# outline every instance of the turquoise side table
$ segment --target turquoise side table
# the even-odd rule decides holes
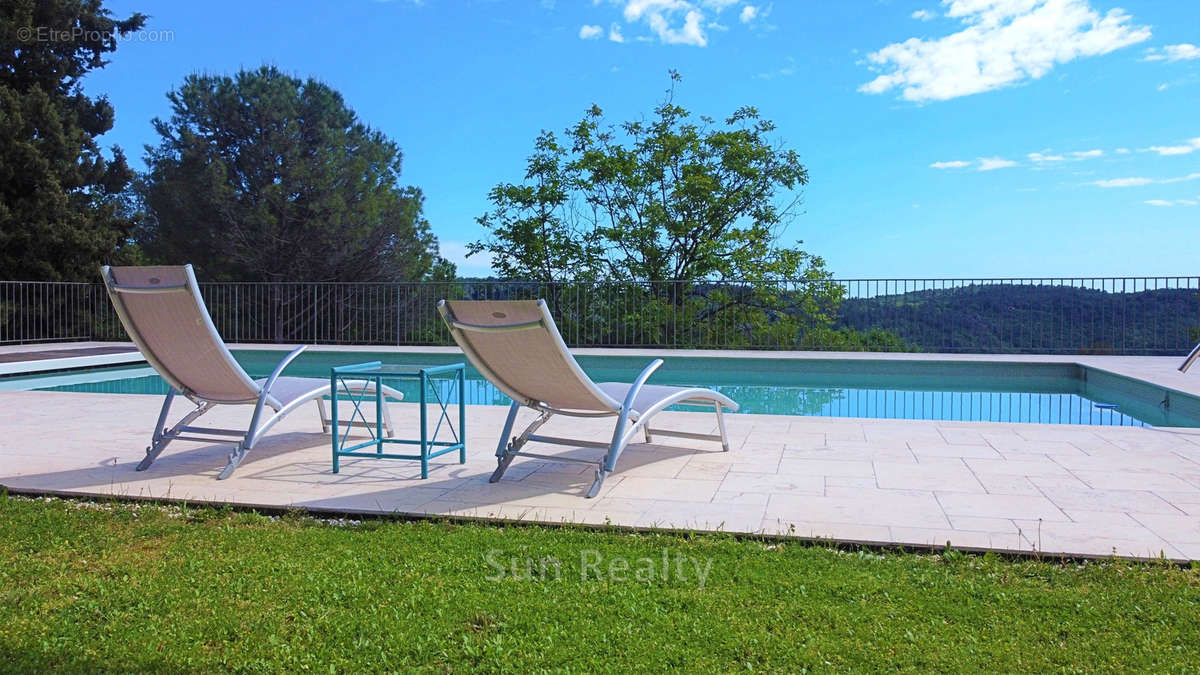
[[[332,459],[333,473],[339,473],[339,458],[354,457],[421,460],[421,479],[428,478],[428,460],[458,450],[460,465],[466,461],[465,434],[465,364],[459,363],[439,366],[397,365],[371,362],[331,368],[331,399]],[[397,386],[398,380],[417,383],[419,390],[420,439],[387,438],[384,433],[383,408],[386,403],[382,385],[388,384],[403,391],[409,387]],[[420,454],[401,454],[385,452],[385,444],[418,445]],[[372,436],[369,440],[353,443],[348,440],[351,426],[364,426]],[[339,423],[338,401],[349,401],[354,405],[349,424]],[[362,406],[369,401],[375,404],[373,419],[368,420]],[[452,419],[447,407],[453,404],[458,405],[457,426]],[[452,440],[438,441],[438,436],[444,424]],[[437,412],[437,418],[430,433],[429,412]],[[374,445],[374,451],[363,450]]]

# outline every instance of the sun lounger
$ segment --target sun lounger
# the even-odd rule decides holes
[[[544,301],[444,301],[437,306],[450,331],[472,365],[503,393],[513,400],[496,452],[498,466],[489,480],[496,483],[516,456],[531,457],[555,461],[579,462],[596,466],[595,479],[586,496],[596,497],[606,476],[614,471],[621,453],[638,432],[643,430],[648,443],[654,435],[718,441],[729,451],[722,408],[737,411],[738,405],[727,397],[710,389],[649,385],[645,382],[663,362],[659,358],[650,363],[632,383],[593,383],[568,350]],[[611,440],[605,442],[544,436],[533,433],[555,415],[578,417],[617,417]],[[719,435],[649,428],[649,422],[657,413],[674,404],[704,405],[715,411]],[[535,454],[522,449],[528,441],[607,450],[599,462],[559,456]],[[542,413],[521,434],[511,437],[517,412],[524,406]]]
[[[151,267],[102,267],[102,275],[110,297],[127,334],[149,362],[171,387],[163,404],[145,458],[136,466],[138,471],[146,470],[172,440],[219,442],[237,441],[218,479],[227,479],[258,441],[275,423],[306,402],[316,401],[324,432],[330,429],[323,398],[330,393],[331,380],[281,376],[282,372],[306,347],[293,349],[266,379],[252,379],[230,353],[218,333],[205,306],[191,265]],[[194,421],[218,405],[254,405],[248,429],[221,429],[191,426]],[[197,406],[174,425],[167,428],[168,414],[176,396],[181,395]],[[383,411],[386,434],[393,433],[386,405]],[[402,394],[389,388],[384,393],[399,400]],[[342,423],[361,427],[367,422],[350,420]],[[264,421],[264,408],[272,410]]]

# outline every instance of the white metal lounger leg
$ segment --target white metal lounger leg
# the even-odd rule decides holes
[[[723,413],[723,405],[719,402],[715,402],[714,404],[718,425],[722,447],[724,452],[729,452],[730,449],[728,441]]]
[[[160,412],[152,439],[152,444],[146,448],[146,455],[136,467],[136,471],[146,471],[172,440],[180,436],[187,426],[212,408],[214,404],[206,402],[198,405],[196,409],[190,412],[171,428],[166,428],[166,420],[177,392],[172,387],[167,394]]]
[[[322,433],[329,433],[330,417],[328,413],[324,397],[319,397],[314,400],[318,409],[322,428]]]
[[[520,453],[520,449],[530,440],[534,432],[552,418],[552,413],[544,411],[519,435],[508,440],[518,411],[521,407],[519,403],[514,402],[510,407],[510,411],[497,449],[497,468],[489,479],[490,483],[498,482],[514,458]]]
[[[315,402],[318,408],[323,433],[328,433],[331,422],[324,396],[315,398]],[[393,437],[395,433],[394,427],[390,413],[390,408],[386,403],[386,395],[385,397],[385,404],[382,409],[383,424],[386,437]],[[364,390],[369,392],[373,389],[369,387],[364,387]],[[387,389],[388,393],[395,393],[393,390]],[[347,393],[353,392],[353,389],[347,389]],[[361,426],[361,423],[354,423],[355,426]]]

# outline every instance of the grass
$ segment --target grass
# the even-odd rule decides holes
[[[249,513],[114,502],[98,503],[0,496],[0,670],[321,671],[380,670],[743,670],[865,669],[1037,671],[1054,670],[1194,670],[1200,657],[1200,570],[1153,562],[1065,563],[972,555],[855,551],[710,535],[636,534],[564,528],[394,521],[334,522],[295,516],[275,518]],[[710,565],[702,588],[694,564]],[[633,566],[619,581],[621,559]]]

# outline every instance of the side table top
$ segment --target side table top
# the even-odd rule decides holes
[[[465,365],[463,362],[437,365],[429,364],[386,364],[377,361],[336,367],[332,368],[333,374],[349,374],[362,375],[401,376],[406,375],[415,376],[423,373],[427,375],[464,369]]]

